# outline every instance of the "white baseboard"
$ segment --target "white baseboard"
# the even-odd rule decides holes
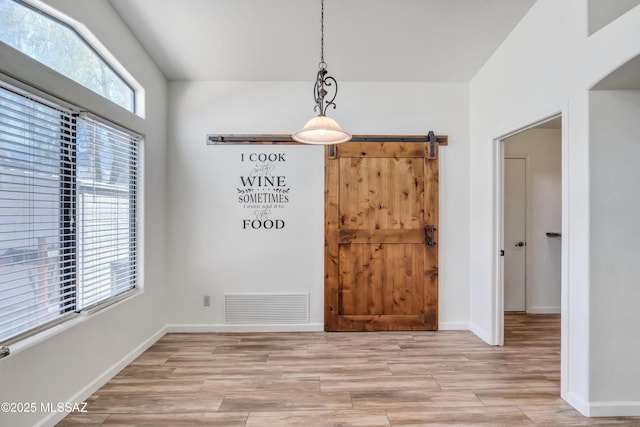
[[[587,417],[595,418],[596,417],[635,417],[640,416],[640,401],[625,401],[595,402],[588,402],[570,392],[567,395],[566,401],[583,415]]]
[[[469,323],[468,328],[468,329],[488,344],[493,346],[490,334],[487,334],[484,330],[480,328],[476,325],[472,323]]]
[[[129,353],[98,377],[74,395],[67,399],[66,402],[83,402],[110,380],[119,372],[143,353],[163,336],[166,332],[166,327],[163,327]],[[57,412],[48,414],[35,426],[42,427],[53,426],[69,414],[65,412]]]
[[[614,401],[610,402],[591,402],[590,405],[589,417],[612,417],[616,416],[635,417],[640,416],[640,401],[625,401],[619,402]]]
[[[530,314],[560,314],[561,310],[560,306],[540,306],[536,307],[533,307],[527,308],[527,313]]]
[[[469,324],[466,322],[439,322],[438,327],[439,330],[469,330]]]
[[[167,325],[166,330],[167,333],[203,333],[222,332],[237,333],[260,332],[315,332],[324,331],[324,323],[309,323],[307,324],[298,324],[284,325],[280,324],[274,325],[237,325],[215,324],[181,324]]]
[[[589,416],[590,410],[589,403],[571,392],[568,392],[565,399],[572,407],[578,411],[583,415],[587,417]]]
[[[167,325],[166,330],[167,333],[198,333],[229,332],[231,333],[238,332],[315,332],[324,331],[324,324],[320,323],[308,323],[310,324],[276,325],[237,325],[215,324],[183,324]],[[438,326],[438,330],[469,330],[469,325],[465,322],[440,322]]]

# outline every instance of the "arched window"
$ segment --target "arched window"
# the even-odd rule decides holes
[[[135,90],[73,27],[18,0],[0,0],[0,40],[43,64],[130,111],[135,112]]]

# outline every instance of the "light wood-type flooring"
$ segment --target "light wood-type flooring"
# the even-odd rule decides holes
[[[349,333],[167,334],[89,398],[88,413],[68,415],[58,426],[260,426],[416,426],[420,425],[493,426],[550,426],[617,425],[640,426],[640,418],[584,418],[560,398],[560,334],[559,315],[507,314],[505,321],[505,347],[490,347],[469,331]]]

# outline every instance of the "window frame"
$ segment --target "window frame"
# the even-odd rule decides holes
[[[74,253],[72,259],[73,265],[68,267],[73,270],[75,299],[73,307],[66,308],[60,305],[61,315],[55,319],[24,331],[0,342],[0,359],[21,350],[32,343],[44,339],[52,333],[56,333],[74,325],[82,315],[89,315],[140,294],[144,290],[143,279],[143,229],[143,190],[144,138],[140,133],[106,119],[94,113],[86,112],[81,108],[4,74],[0,71],[0,83],[11,91],[21,96],[41,101],[44,105],[59,107],[73,114],[73,137],[60,140],[61,144],[65,143],[74,145],[74,151],[78,137],[76,133],[78,119],[88,117],[129,135],[137,139],[137,161],[132,175],[135,179],[133,184],[137,189],[132,193],[135,198],[135,205],[133,211],[129,216],[129,223],[133,229],[135,244],[135,269],[133,273],[134,283],[130,289],[107,298],[86,307],[78,307],[78,296],[80,292],[79,278],[76,273],[79,262],[79,236],[77,230],[74,234],[71,246]],[[75,211],[80,202],[77,192],[79,185],[76,181],[77,172],[75,168],[71,174],[61,174],[59,182],[61,191],[66,184],[71,190],[71,194],[66,201],[71,203],[70,211]],[[65,214],[61,210],[59,217],[62,231]],[[62,265],[62,256],[58,262]],[[66,126],[61,122],[60,127]]]

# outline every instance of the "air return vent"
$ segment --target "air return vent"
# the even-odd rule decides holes
[[[289,294],[225,294],[225,324],[300,324],[309,322],[309,293]]]

